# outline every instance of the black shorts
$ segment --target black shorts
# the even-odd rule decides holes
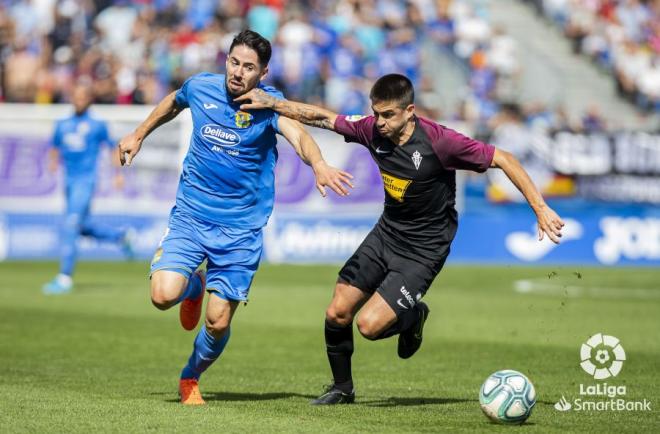
[[[405,246],[397,245],[376,225],[355,252],[348,260],[339,272],[340,279],[370,295],[377,291],[385,300],[394,311],[398,317],[414,306],[424,295],[443,266],[450,250],[446,249],[444,254],[436,258],[430,258],[426,262],[412,260],[397,253],[397,250],[404,249]]]

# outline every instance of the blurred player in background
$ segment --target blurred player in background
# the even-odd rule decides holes
[[[110,139],[106,123],[91,116],[88,110],[93,100],[93,91],[90,83],[81,82],[74,87],[71,98],[75,113],[71,116],[61,120],[56,123],[50,151],[48,167],[51,172],[56,172],[61,162],[65,169],[65,182],[66,210],[61,235],[61,255],[60,272],[52,281],[44,285],[43,292],[47,294],[60,294],[70,292],[73,287],[73,274],[77,257],[76,243],[79,236],[88,236],[100,240],[118,243],[128,258],[134,256],[131,243],[132,231],[94,223],[89,218],[90,206],[95,189],[99,156],[102,146],[106,146],[110,151],[112,162],[115,166],[119,166],[118,153]],[[114,184],[119,189],[123,184],[123,176],[118,172],[115,176]]]
[[[342,196],[348,193],[344,185],[350,186],[350,175],[326,165],[317,145],[301,124],[271,111],[262,111],[252,114],[240,110],[235,98],[256,87],[278,99],[283,95],[275,89],[259,83],[267,73],[271,52],[270,43],[255,32],[247,30],[237,35],[232,42],[226,64],[226,75],[203,73],[190,77],[179,90],[165,97],[135,132],[122,139],[119,146],[122,160],[129,164],[138,152],[144,139],[156,128],[172,119],[186,108],[190,108],[193,122],[193,131],[188,152],[185,158],[175,205],[171,213],[167,231],[153,259],[151,267],[151,299],[156,308],[165,310],[181,302],[180,313],[181,325],[188,330],[194,329],[198,323],[205,289],[211,293],[207,306],[205,327],[201,328],[195,340],[192,354],[180,377],[179,390],[182,403],[191,405],[204,404],[198,385],[199,377],[222,353],[230,336],[230,322],[240,302],[246,302],[253,277],[257,269],[263,246],[263,229],[271,213],[274,200],[274,170],[277,158],[276,134],[281,134],[290,142],[301,159],[313,168],[317,187],[324,197],[326,185]],[[207,259],[207,273],[196,269]]]
[[[325,333],[327,353],[333,376],[333,384],[312,404],[327,405],[353,402],[355,398],[351,369],[353,346],[352,322],[357,312],[361,310],[357,323],[360,333],[369,340],[376,340],[398,335],[398,356],[404,359],[411,357],[421,346],[423,327],[430,310],[421,300],[444,264],[457,229],[457,213],[455,209],[455,170],[486,171],[489,167],[501,168],[526,198],[536,215],[540,240],[546,235],[554,242],[559,242],[563,221],[546,203],[519,162],[509,153],[465,136],[427,119],[415,116],[414,91],[411,81],[405,76],[390,73],[377,80],[370,93],[374,116],[342,116],[316,106],[277,99],[257,88],[236,99],[243,102],[242,110],[269,108],[280,114],[313,126],[332,130],[344,136],[346,141],[359,143],[367,147],[381,172],[385,191],[384,212],[376,225],[339,273],[332,300],[326,312]]]

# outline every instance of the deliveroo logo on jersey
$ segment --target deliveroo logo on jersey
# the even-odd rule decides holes
[[[200,132],[201,136],[210,141],[211,143],[227,147],[235,146],[239,144],[241,140],[240,136],[232,130],[216,124],[207,124],[201,127]]]

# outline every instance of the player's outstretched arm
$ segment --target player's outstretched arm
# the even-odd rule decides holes
[[[52,173],[56,173],[58,169],[59,166],[60,156],[58,149],[54,148],[50,148],[48,154],[48,161],[47,165],[48,171]]]
[[[260,109],[271,109],[277,112],[281,115],[298,121],[311,126],[322,128],[335,131],[335,121],[338,115],[331,111],[314,105],[291,101],[276,98],[260,89],[255,88],[234,100],[241,103],[241,110]]]
[[[119,156],[121,165],[130,165],[133,159],[140,150],[143,141],[153,130],[175,118],[183,109],[176,104],[175,99],[176,92],[173,92],[168,95],[160,102],[143,122],[137,127],[135,131],[122,138],[119,144]]]
[[[347,187],[354,188],[350,180],[354,177],[351,174],[328,165],[324,160],[317,144],[311,136],[300,123],[291,119],[284,117],[279,117],[278,122],[278,127],[283,136],[289,141],[302,161],[313,168],[316,181],[316,187],[324,198],[327,194],[325,188],[328,187],[341,196],[345,196],[349,194]]]
[[[516,187],[520,190],[535,213],[537,218],[539,237],[539,241],[542,240],[545,233],[554,243],[559,243],[562,228],[564,223],[557,213],[546,204],[542,196],[533,183],[531,179],[518,160],[510,153],[496,148],[491,165],[491,167],[501,168]]]
[[[123,174],[120,168],[122,166],[121,157],[122,153],[120,151],[119,147],[113,148],[110,153],[110,160],[112,165],[115,172],[112,183],[114,188],[118,190],[123,190],[125,183],[125,179]]]

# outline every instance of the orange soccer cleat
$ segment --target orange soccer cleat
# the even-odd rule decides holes
[[[206,284],[206,276],[204,270],[199,270],[195,272],[200,278],[202,287],[199,296],[194,299],[184,299],[180,305],[180,323],[185,330],[191,330],[195,329],[200,319]]]
[[[198,384],[198,380],[194,379],[181,379],[179,385],[179,392],[182,404],[187,405],[204,405],[205,403],[201,395]]]

